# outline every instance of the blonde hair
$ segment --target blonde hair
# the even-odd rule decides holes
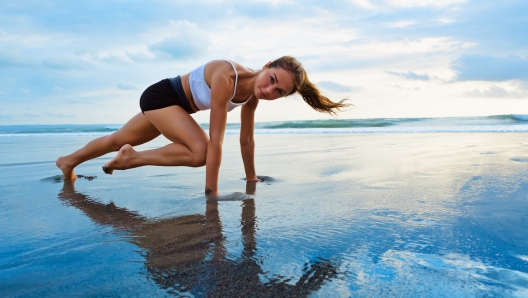
[[[321,94],[315,85],[309,80],[306,72],[300,62],[292,56],[284,56],[271,62],[268,67],[273,68],[279,67],[291,73],[294,78],[294,89],[289,95],[296,93],[299,93],[305,102],[312,107],[315,111],[326,113],[335,116],[337,111],[342,111],[342,109],[351,105],[344,102],[348,99],[343,99],[338,102],[334,102]]]

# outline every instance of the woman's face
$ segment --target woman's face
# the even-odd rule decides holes
[[[269,68],[267,63],[262,72],[258,76],[256,80],[255,87],[255,96],[260,99],[269,100],[273,100],[278,98],[283,97],[289,94],[293,91],[294,87],[294,83],[292,74],[285,70],[279,67],[275,68]]]

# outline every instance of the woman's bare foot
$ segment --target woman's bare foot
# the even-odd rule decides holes
[[[114,170],[124,170],[128,169],[132,167],[131,160],[133,156],[136,152],[131,145],[127,144],[122,146],[116,156],[106,164],[102,167],[103,171],[107,174],[112,174]]]
[[[56,161],[56,166],[63,172],[64,180],[73,180],[77,178],[77,177],[74,172],[74,167],[68,165],[68,163],[66,157],[59,157]]]

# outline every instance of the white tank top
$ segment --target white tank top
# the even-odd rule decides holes
[[[208,86],[204,77],[204,72],[206,63],[194,70],[190,73],[189,82],[192,95],[195,103],[197,107],[201,110],[206,110],[211,108],[211,90],[209,86]],[[241,106],[248,102],[249,99],[241,103],[235,103],[231,101],[235,96],[238,78],[238,74],[236,69],[234,65],[231,61],[225,60],[225,61],[230,63],[233,68],[235,72],[235,81],[233,94],[227,105],[227,110],[230,111],[239,106]]]

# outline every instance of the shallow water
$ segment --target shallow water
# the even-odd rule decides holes
[[[451,297],[528,296],[528,142],[526,133],[416,133],[412,134],[332,135],[257,135],[257,167],[259,174],[271,177],[256,185],[246,184],[236,136],[226,136],[220,182],[222,196],[216,201],[203,197],[204,169],[147,167],[106,175],[99,169],[111,155],[88,162],[78,167],[77,173],[85,176],[72,183],[64,183],[57,175],[53,159],[84,144],[90,137],[0,137],[0,223],[2,227],[0,249],[0,295],[4,297],[43,296],[187,296],[191,297],[228,296],[398,297],[421,296]],[[139,148],[155,148],[167,143],[162,138]]]

